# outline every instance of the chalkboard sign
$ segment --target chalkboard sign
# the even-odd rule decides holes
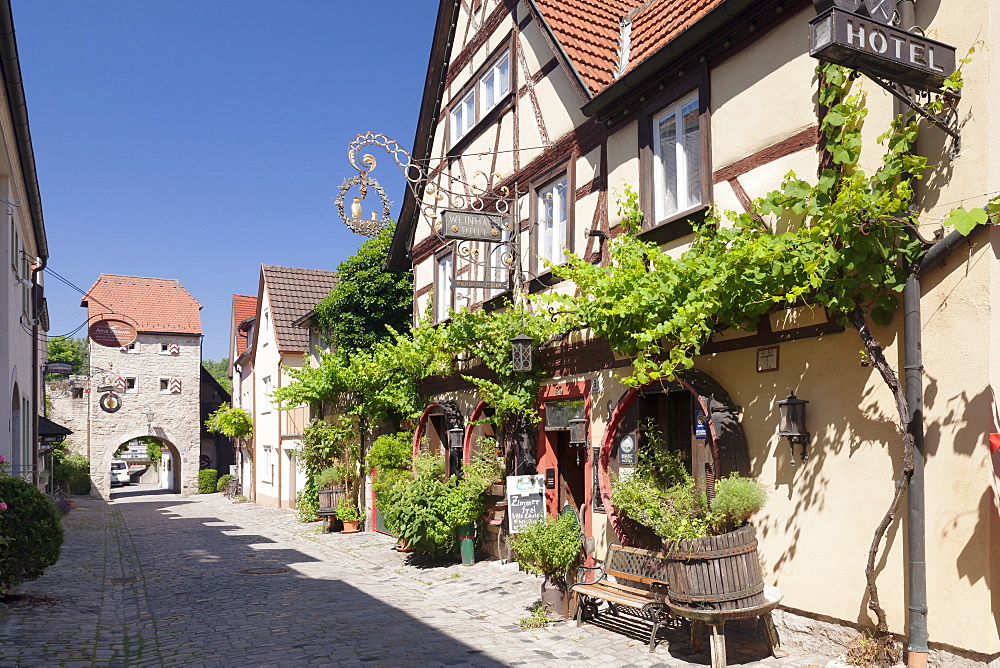
[[[523,529],[535,523],[545,516],[544,489],[544,476],[536,475],[507,477],[507,516],[509,524],[509,533],[514,534],[518,533]]]

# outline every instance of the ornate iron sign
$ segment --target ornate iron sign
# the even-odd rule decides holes
[[[100,346],[118,348],[133,343],[137,337],[137,331],[133,326],[121,320],[109,319],[104,319],[94,322],[89,329],[89,338]]]
[[[472,241],[499,242],[503,240],[504,223],[502,215],[479,211],[442,210],[442,236],[447,239],[455,239]]]
[[[891,79],[904,85],[927,90],[937,90],[943,85],[945,77],[954,71],[956,63],[955,48],[939,42],[877,22],[871,19],[834,8],[810,21],[810,54],[814,57]]]

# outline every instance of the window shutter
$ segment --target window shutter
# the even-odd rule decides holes
[[[124,377],[117,377],[115,380],[115,386],[116,390],[120,392],[124,392],[126,388],[126,381]]]
[[[170,393],[180,393],[181,391],[182,382],[180,378],[171,378],[169,385],[169,389]]]
[[[178,355],[180,351],[179,344],[174,343],[169,345],[169,353],[172,355]]]

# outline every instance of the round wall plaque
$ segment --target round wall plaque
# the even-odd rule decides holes
[[[104,319],[94,322],[89,329],[89,336],[91,340],[102,346],[116,348],[129,345],[137,339],[137,331],[133,326],[121,320],[109,319]]]

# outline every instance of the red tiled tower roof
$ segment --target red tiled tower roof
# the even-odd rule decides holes
[[[201,334],[200,310],[203,306],[191,296],[176,279],[168,279],[102,274],[82,298],[81,306],[87,307],[89,318],[104,315],[112,318],[116,315],[123,315],[133,320],[139,332],[190,334]]]
[[[248,347],[247,337],[237,334],[238,330],[241,323],[248,318],[254,317],[257,310],[258,299],[256,296],[240,295],[233,295],[233,319],[232,332],[237,333],[235,337],[236,347],[234,358],[244,353]]]

